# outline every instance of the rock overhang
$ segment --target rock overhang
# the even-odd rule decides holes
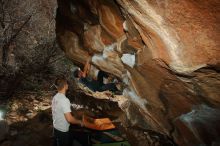
[[[154,130],[168,135],[174,139],[179,145],[190,144],[189,142],[179,140],[178,132],[172,132],[179,127],[173,123],[173,120],[192,110],[194,105],[203,104],[217,108],[220,106],[218,94],[220,94],[214,87],[206,87],[196,80],[196,78],[203,75],[193,72],[201,70],[199,69],[210,65],[214,66],[219,63],[219,54],[216,48],[220,44],[217,40],[218,25],[216,7],[209,11],[208,8],[216,4],[220,3],[216,1],[199,3],[186,1],[179,2],[161,1],[156,1],[134,0],[136,1],[122,0],[111,1],[103,0],[98,0],[68,1],[58,0],[57,22],[56,27],[57,39],[61,47],[72,61],[80,65],[84,64],[88,57],[92,57],[92,62],[94,66],[109,73],[113,74],[122,80],[127,86],[124,93],[129,101],[134,103],[140,114],[148,125]],[[209,73],[201,73],[205,76],[212,76],[217,80],[211,81],[210,86],[220,86],[218,81],[219,75],[215,70],[209,70]],[[191,83],[179,79],[179,75],[184,75]],[[196,75],[192,77],[191,73]],[[215,93],[214,97],[211,92]],[[211,33],[213,37],[209,37]],[[188,74],[191,78],[187,78]],[[206,16],[206,21],[203,16]]]

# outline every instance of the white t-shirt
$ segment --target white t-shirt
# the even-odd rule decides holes
[[[69,125],[70,125],[66,119],[65,118],[64,113],[72,112],[71,111],[70,107],[71,105],[69,100],[64,94],[60,93],[58,93],[53,97],[52,104],[52,110],[53,124],[54,128],[60,131],[65,132],[69,131]]]

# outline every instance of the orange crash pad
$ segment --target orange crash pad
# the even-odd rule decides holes
[[[85,127],[90,129],[97,130],[101,130],[99,131],[113,129],[115,128],[115,125],[111,122],[112,121],[108,118],[95,119],[87,116],[83,116],[83,122]]]

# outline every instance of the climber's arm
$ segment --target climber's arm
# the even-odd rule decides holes
[[[90,58],[89,58],[86,63],[85,65],[82,73],[82,77],[86,77],[90,70],[91,66],[90,62]]]

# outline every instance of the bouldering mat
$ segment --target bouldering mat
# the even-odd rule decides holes
[[[86,116],[83,116],[83,122],[85,127],[90,129],[97,130],[101,130],[99,131],[113,129],[115,128],[115,126],[111,121],[109,118],[101,118],[97,119]]]

